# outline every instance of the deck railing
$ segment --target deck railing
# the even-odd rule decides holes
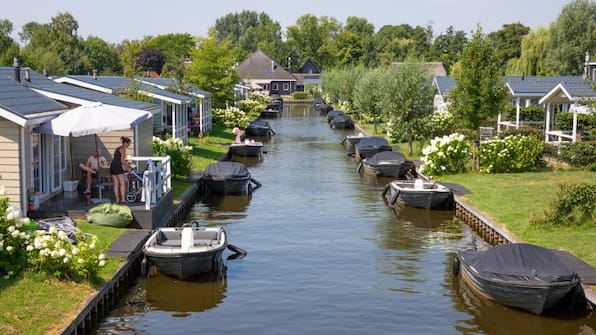
[[[141,157],[132,156],[126,158],[130,162],[134,162],[137,168],[138,173],[142,175],[141,201],[145,203],[145,209],[150,210],[152,204],[154,204],[171,190],[171,156],[159,157],[139,156]]]

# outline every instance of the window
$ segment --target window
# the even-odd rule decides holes
[[[272,90],[278,90],[278,84],[272,84]]]
[[[283,89],[284,91],[288,91],[289,89],[289,84],[283,84]]]

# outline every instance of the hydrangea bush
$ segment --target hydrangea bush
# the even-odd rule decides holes
[[[232,128],[236,127],[241,128],[245,128],[248,124],[249,120],[245,112],[238,108],[234,107],[231,107],[226,109],[216,109],[218,108],[212,110],[212,120],[214,124],[222,125],[227,128]]]
[[[185,179],[191,172],[191,153],[192,147],[184,145],[181,139],[177,138],[175,139],[169,138],[164,141],[157,137],[153,137],[153,154],[157,156],[165,156],[169,155],[171,160],[172,176],[176,179]]]
[[[528,171],[532,171],[541,165],[542,159],[541,159],[544,148],[543,142],[532,136],[511,135],[501,139],[496,138],[481,143],[480,150],[480,172],[485,173],[521,172]]]
[[[243,100],[239,101],[239,106],[241,111],[242,111],[246,114],[256,113],[260,112],[260,110],[264,109],[264,105],[258,101],[250,99],[248,100]]]
[[[447,136],[437,137],[431,140],[429,145],[423,149],[423,155],[422,160],[423,164],[421,171],[429,177],[447,174],[454,174],[464,172],[468,170],[471,153],[470,144],[465,139],[464,135],[458,133],[454,133]]]
[[[66,233],[52,228],[49,233],[35,230],[36,224],[27,218],[22,217],[20,210],[11,207],[4,187],[0,185],[0,278],[5,280],[17,275],[26,269],[38,272],[42,272],[59,279],[67,279],[79,281],[84,280],[89,280],[96,276],[100,268],[106,265],[105,255],[101,254],[95,247],[97,242],[95,236],[86,238],[82,233],[77,233],[77,244],[71,244]]]
[[[427,126],[429,133],[430,137],[435,137],[447,135],[451,133],[455,125],[455,119],[452,113],[446,110],[438,111],[431,114],[428,121]]]

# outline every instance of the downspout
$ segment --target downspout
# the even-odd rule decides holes
[[[516,100],[516,129],[519,129],[519,125],[520,111],[520,97],[517,97]]]
[[[548,133],[550,130],[550,121],[551,107],[551,103],[548,103],[547,106],[546,110],[545,125],[545,143],[548,143]]]
[[[25,156],[26,158],[25,141],[25,127],[20,127],[20,161],[21,171],[20,175],[21,195],[21,207],[24,217],[28,216],[27,215],[28,209],[28,196],[26,179],[28,168],[26,165],[26,161]]]

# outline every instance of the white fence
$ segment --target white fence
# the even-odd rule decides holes
[[[170,156],[160,157],[139,157],[131,156],[126,158],[129,163],[134,162],[138,173],[142,179],[142,189],[138,190],[141,196],[141,201],[145,203],[145,209],[150,211],[151,205],[155,203],[171,190],[171,161]]]

